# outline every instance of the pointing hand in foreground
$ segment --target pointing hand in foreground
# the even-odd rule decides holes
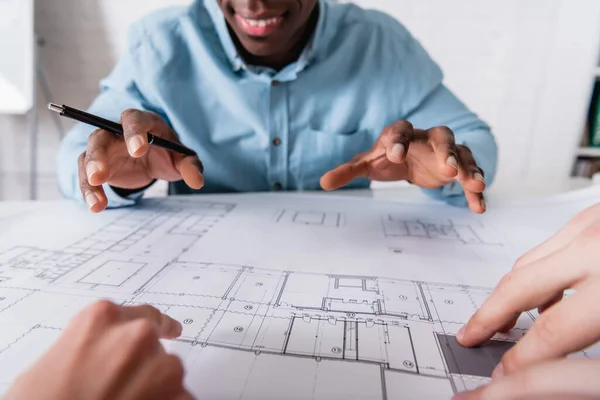
[[[555,235],[520,258],[511,272],[506,275],[491,295],[458,334],[456,339],[464,346],[477,346],[499,332],[507,331],[513,327],[521,313],[536,308],[541,314],[527,333],[512,349],[505,354],[494,372],[492,383],[468,393],[459,394],[456,399],[476,400],[557,399],[600,399],[600,359],[566,359],[569,354],[582,351],[600,341],[600,203],[580,213]],[[563,290],[574,289],[575,293],[563,300]]]
[[[176,356],[167,354],[159,340],[178,337],[183,330],[180,324],[151,306],[145,305],[129,307],[117,305],[107,301],[100,301],[87,307],[72,320],[55,343],[31,368],[23,373],[9,390],[4,400],[33,399],[41,400],[80,399],[98,400],[102,399],[129,400],[137,399],[152,400],[192,400],[191,395],[184,390],[183,382],[184,370],[181,362]]]

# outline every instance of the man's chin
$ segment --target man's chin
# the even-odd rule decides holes
[[[273,56],[276,52],[274,47],[271,42],[270,38],[262,37],[248,37],[243,40],[242,43],[243,46],[246,51],[253,56],[258,57],[266,57]]]

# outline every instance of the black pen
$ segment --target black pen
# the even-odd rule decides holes
[[[119,135],[124,136],[124,131],[122,125],[105,119],[68,106],[49,103],[48,108],[50,110],[58,113],[62,116],[73,119],[78,121],[110,132]],[[189,156],[196,156],[197,154],[192,150],[182,145],[148,133],[147,132],[148,144],[167,149]]]

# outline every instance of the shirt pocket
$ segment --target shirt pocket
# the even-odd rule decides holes
[[[320,178],[330,170],[353,159],[357,154],[369,151],[375,142],[371,131],[367,129],[336,130],[309,128],[298,136],[290,157],[292,175],[300,189],[309,190],[320,189]],[[349,186],[364,186],[364,182],[355,182]]]
[[[221,146],[225,145],[230,146],[238,144],[238,145],[252,140],[262,133],[263,138],[266,134],[265,132],[258,132],[252,127],[245,124],[241,123],[230,117],[219,118],[219,123],[210,128],[206,129],[212,143],[217,146]]]

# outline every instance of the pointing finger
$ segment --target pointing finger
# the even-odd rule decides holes
[[[182,327],[180,323],[167,315],[162,313],[154,307],[149,305],[138,305],[134,306],[124,306],[120,308],[120,316],[122,321],[130,321],[141,318],[144,318],[148,320],[156,327],[159,337],[169,339],[179,337],[182,332]]]
[[[580,268],[564,268],[573,259],[570,251],[563,250],[543,258],[526,268],[516,269],[504,276],[497,287],[480,308],[458,334],[457,339],[461,344],[468,347],[477,345],[489,339],[498,332],[515,318],[516,313],[527,311],[546,303],[550,301],[564,289],[570,287],[585,275]]]
[[[573,352],[586,348],[600,340],[600,318],[590,318],[590,316],[600,315],[600,302],[596,301],[598,284],[600,284],[598,279],[595,283],[591,283],[583,289],[549,309],[537,319],[525,336],[510,350],[501,359],[502,371],[506,374],[510,374],[519,369],[524,368],[539,362],[565,357]]]
[[[321,186],[325,191],[335,190],[348,184],[353,180],[360,177],[368,177],[371,169],[371,162],[363,156],[358,156],[355,160],[342,164],[323,175],[320,181]]]

